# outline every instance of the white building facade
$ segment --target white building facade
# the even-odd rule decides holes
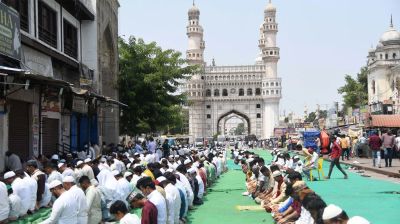
[[[200,11],[195,5],[188,11],[189,23],[187,27],[187,34],[189,42],[188,49],[186,55],[189,64],[199,65],[203,68],[201,74],[194,74],[191,79],[186,85],[186,91],[189,101],[189,135],[196,137],[208,137],[224,133],[225,124],[231,117],[238,117],[246,123],[247,130],[247,134],[256,136],[259,138],[268,138],[272,136],[274,129],[279,123],[279,105],[282,94],[281,80],[277,74],[277,64],[280,58],[276,41],[276,37],[278,30],[278,25],[276,19],[276,9],[270,1],[267,5],[264,11],[264,20],[260,28],[260,37],[258,45],[261,53],[254,65],[228,66],[216,66],[214,62],[210,66],[206,66],[204,59],[204,55],[205,43],[203,39],[203,29],[200,24]]]
[[[368,101],[372,113],[382,111],[383,108],[380,108],[382,104],[393,104],[394,113],[399,114],[400,112],[400,102],[399,98],[400,82],[400,33],[395,28],[391,18],[390,27],[381,37],[375,49],[370,49],[368,56]],[[388,111],[389,114],[392,111]]]

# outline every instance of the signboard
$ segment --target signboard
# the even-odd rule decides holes
[[[21,49],[20,28],[20,22],[18,13],[16,11],[2,3],[0,3],[0,54],[10,57],[17,60],[21,60]]]

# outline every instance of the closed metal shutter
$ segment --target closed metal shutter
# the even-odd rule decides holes
[[[29,158],[30,154],[29,140],[30,138],[30,128],[29,112],[30,104],[20,101],[8,101],[10,106],[9,117],[9,134],[8,138],[9,150],[19,155],[21,159],[25,160]]]
[[[57,153],[57,151],[59,140],[59,120],[57,119],[43,118],[42,121],[42,154],[48,156],[50,156],[56,153]]]

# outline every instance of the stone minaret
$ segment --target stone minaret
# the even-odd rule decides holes
[[[195,5],[193,1],[193,6],[189,9],[188,14],[188,21],[189,23],[187,27],[188,44],[188,48],[186,52],[186,57],[189,63],[190,64],[194,64],[203,65],[204,63],[204,57],[203,55],[205,47],[205,43],[203,39],[203,29],[199,22],[200,11],[199,10]]]
[[[266,68],[262,80],[262,94],[264,102],[263,115],[263,137],[266,138],[273,136],[274,127],[279,126],[279,104],[281,97],[281,79],[277,75],[277,64],[280,58],[279,53],[279,49],[276,43],[276,37],[278,30],[278,25],[276,21],[276,8],[272,4],[270,0],[264,11],[264,21],[263,25],[260,29],[260,33],[259,47],[262,53],[262,59]]]
[[[204,102],[205,98],[204,85],[205,85],[203,75],[201,71],[200,73],[192,74],[192,75],[186,86],[189,103],[189,135],[199,137],[205,137],[205,113]],[[200,11],[193,2],[193,6],[189,9],[188,14],[188,24],[187,28],[188,44],[188,48],[186,52],[186,57],[188,64],[193,65],[199,65],[202,72],[205,65],[203,52],[204,54],[205,44],[203,37],[203,29],[199,22]]]

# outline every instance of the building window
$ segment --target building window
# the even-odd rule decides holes
[[[212,90],[208,89],[206,91],[206,97],[210,97],[211,95],[211,91]]]
[[[211,105],[206,105],[206,108],[209,109],[211,108]]]
[[[392,58],[395,59],[396,59],[397,56],[396,53],[393,53]]]
[[[227,89],[223,89],[222,96],[228,96],[228,90]]]
[[[214,92],[214,96],[220,96],[219,89],[215,89]]]
[[[38,8],[38,17],[39,35],[39,39],[43,41],[51,46],[55,48],[57,48],[57,12],[41,1],[39,1]]]
[[[385,54],[385,58],[386,60],[390,58],[389,57],[388,54]]]
[[[247,90],[247,95],[249,96],[253,95],[253,92],[251,88],[250,88],[248,89]]]
[[[260,94],[261,96],[261,89],[260,88],[256,88],[255,93],[255,95],[259,96]]]
[[[77,28],[75,27],[70,23],[64,19],[64,23],[63,27],[64,33],[64,53],[74,58],[77,58],[78,48],[78,42],[77,37],[78,31],[77,33]]]
[[[29,11],[28,9],[29,5],[28,0],[3,0],[2,2],[8,6],[13,8],[19,13],[20,19],[20,28],[25,31],[28,32],[29,32]]]
[[[211,114],[207,114],[206,117],[207,119],[211,119]]]
[[[274,82],[270,82],[272,83],[269,85],[274,86]]]
[[[372,87],[372,93],[375,94],[376,92],[375,84],[375,80],[373,80],[371,86],[372,84],[371,89]]]
[[[240,88],[239,91],[239,96],[244,96],[244,89]]]
[[[258,117],[256,118],[261,118],[261,114],[259,113],[258,112],[256,116]]]
[[[256,108],[261,108],[261,104],[256,104]]]

